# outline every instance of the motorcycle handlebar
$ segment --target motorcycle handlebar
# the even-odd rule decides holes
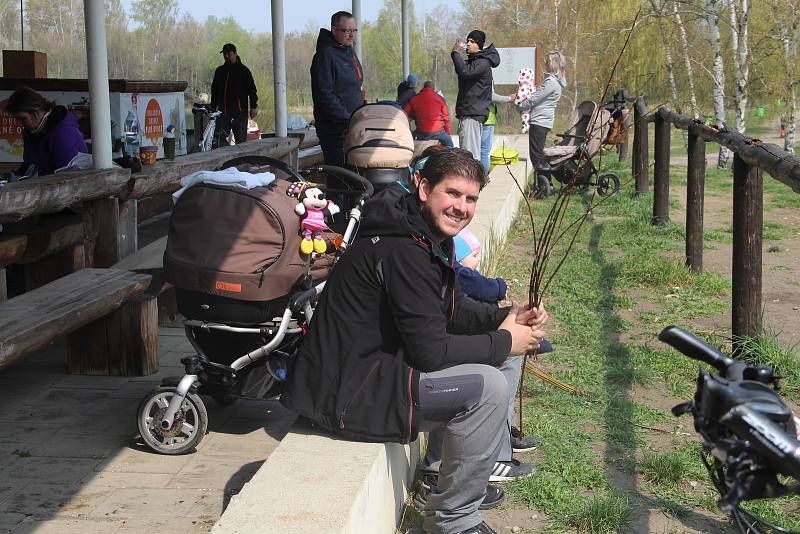
[[[772,466],[780,473],[792,476],[800,481],[800,442],[768,417],[746,405],[742,404],[733,408],[724,416],[720,419],[720,423],[729,427],[740,437],[750,442],[754,449],[769,461]]]
[[[755,401],[751,404],[743,402],[734,406],[721,416],[717,422],[727,427],[743,440],[747,441],[754,450],[767,460],[776,472],[792,476],[800,481],[800,440],[756,408],[759,402]],[[751,380],[760,381],[759,378],[772,377],[772,369],[762,366],[750,366],[745,363],[724,355],[692,334],[678,327],[668,326],[658,335],[659,339],[691,358],[706,363],[718,370],[720,376],[732,382]],[[771,388],[764,388],[774,396],[775,400],[785,406],[777,393]],[[695,410],[703,411],[703,407],[696,406]]]
[[[662,330],[658,337],[659,340],[671,346],[688,357],[708,364],[716,369],[724,376],[725,376],[728,369],[739,362],[730,358],[721,353],[692,334],[676,326],[668,326]]]

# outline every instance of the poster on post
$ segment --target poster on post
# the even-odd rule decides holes
[[[500,56],[500,63],[498,67],[492,69],[493,78],[495,85],[516,85],[518,81],[517,77],[519,72],[522,68],[533,68],[535,73],[535,79],[537,86],[540,79],[536,47],[510,47],[496,49]]]

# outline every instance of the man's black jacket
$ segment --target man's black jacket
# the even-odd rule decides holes
[[[362,91],[363,77],[362,67],[352,48],[343,46],[336,41],[329,30],[321,28],[310,70],[314,119],[318,129],[345,129],[352,113],[365,102]]]
[[[211,106],[219,108],[226,115],[248,112],[248,97],[250,108],[257,108],[258,97],[256,88],[251,71],[238,60],[236,63],[225,63],[216,69],[212,83],[211,100]]]
[[[368,441],[405,443],[416,439],[419,425],[415,404],[420,372],[430,372],[466,363],[480,363],[499,366],[510,353],[511,333],[496,330],[509,311],[472,300],[457,293],[454,271],[450,259],[453,245],[451,238],[444,242],[444,248],[432,240],[415,195],[411,194],[400,196],[390,188],[365,206],[359,238],[334,267],[317,307],[307,335],[291,370],[281,401],[286,407],[347,438]]]
[[[458,118],[472,118],[482,123],[488,118],[488,110],[492,95],[492,69],[500,64],[500,55],[492,44],[475,54],[469,55],[465,61],[458,52],[454,51],[451,54],[458,80],[458,93],[455,111]]]

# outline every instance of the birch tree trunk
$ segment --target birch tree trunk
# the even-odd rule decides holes
[[[794,83],[790,89],[790,111],[784,143],[784,149],[790,153],[794,153],[794,148],[796,136],[797,107],[796,90]]]
[[[735,74],[736,78],[735,91],[736,115],[736,131],[744,135],[746,123],[746,112],[748,100],[749,62],[748,28],[750,5],[748,0],[731,0],[731,7],[730,12],[732,32],[732,47],[734,56]]]
[[[664,53],[665,67],[666,65],[671,98],[671,105],[676,112],[682,113],[681,105],[678,99],[677,88],[674,71],[674,63],[670,44],[664,22],[665,12],[666,5],[657,5],[656,0],[650,0],[650,4],[657,18],[659,33]],[[688,137],[684,134],[684,146],[688,148]]]
[[[706,9],[713,60],[713,86],[712,91],[716,123],[716,127],[720,129],[724,128],[726,123],[725,108],[725,96],[724,87],[725,83],[724,70],[724,65],[721,53],[719,23],[719,4],[720,0],[706,0]],[[717,166],[722,170],[728,167],[729,151],[724,145],[720,145],[719,149]]]
[[[699,113],[696,96],[693,69],[690,56],[686,29],[679,13],[677,3],[673,2],[673,13],[680,32],[681,40],[681,44],[687,75],[687,79],[689,87],[690,101],[693,117],[695,119],[699,118]]]
[[[781,30],[781,38],[784,57],[784,66],[788,84],[787,88],[790,108],[784,140],[784,150],[793,154],[796,135],[796,124],[797,102],[796,98],[797,72],[796,66],[797,62],[798,27],[800,23],[800,17],[793,5],[789,5],[784,17],[779,17]]]
[[[578,81],[578,74],[577,65],[579,50],[579,22],[577,10],[577,6],[573,6],[574,26],[575,35],[574,36],[574,46],[572,62],[573,70],[574,89],[573,108],[577,105],[579,92]]]

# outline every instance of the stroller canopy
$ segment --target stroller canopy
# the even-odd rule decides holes
[[[576,119],[573,125],[565,132],[569,137],[565,137],[556,146],[545,148],[543,152],[552,166],[572,157],[577,151],[579,146],[584,145],[589,157],[591,157],[600,150],[603,142],[609,132],[611,125],[611,115],[609,111],[598,106],[595,102],[586,100],[576,106],[575,111]]]

